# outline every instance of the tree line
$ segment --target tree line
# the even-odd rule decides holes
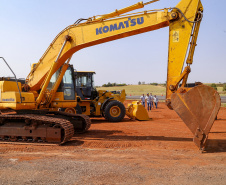
[[[125,83],[120,84],[114,83],[112,83],[108,82],[107,84],[103,84],[102,87],[107,87],[120,86],[127,86],[127,84]]]
[[[121,84],[116,83],[112,83],[108,82],[107,84],[103,84],[102,87],[107,87],[122,86],[127,86],[127,84],[125,83],[119,83]],[[226,91],[226,83],[222,84],[217,84],[213,83],[209,85],[214,88],[216,91],[217,89],[217,87],[223,87],[223,91]],[[145,82],[140,82],[139,80],[138,85],[153,85],[155,86],[160,85],[157,83],[150,83],[146,84]],[[165,85],[167,84],[160,84],[166,86]]]
[[[225,83],[223,84],[217,84],[217,85],[214,83],[213,82],[210,86],[216,90],[217,90],[217,87],[223,87],[223,91],[226,91],[226,84]]]

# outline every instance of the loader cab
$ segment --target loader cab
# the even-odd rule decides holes
[[[92,100],[96,98],[97,96],[97,92],[94,85],[94,76],[95,72],[91,71],[75,71],[75,83],[77,95],[78,96],[83,100]]]

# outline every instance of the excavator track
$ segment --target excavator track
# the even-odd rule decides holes
[[[0,141],[19,142],[44,142],[58,144],[60,145],[68,141],[73,137],[74,133],[74,129],[73,125],[69,120],[61,118],[57,118],[49,115],[31,114],[0,114]]]
[[[74,128],[74,134],[78,134],[87,132],[91,125],[91,121],[89,117],[87,115],[79,114],[75,114],[59,111],[52,111],[48,113],[53,114],[54,114],[54,118],[55,117],[63,118],[68,120],[73,124]]]

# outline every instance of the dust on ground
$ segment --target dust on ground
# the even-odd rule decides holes
[[[160,103],[158,109],[153,109],[149,111],[150,121],[135,121],[125,118],[123,122],[115,123],[108,123],[102,118],[98,118],[92,119],[92,125],[88,133],[73,137],[71,141],[61,146],[52,146],[20,145],[0,144],[0,184],[226,184],[226,108],[221,108],[210,134],[207,147],[205,152],[201,153],[192,140],[192,134],[175,112],[168,109],[164,103]]]

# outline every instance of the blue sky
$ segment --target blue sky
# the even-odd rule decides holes
[[[0,21],[1,25],[0,34],[0,56],[4,57],[10,65],[18,77],[26,77],[30,70],[30,65],[37,62],[51,42],[60,31],[80,18],[87,18],[93,16],[112,12],[116,9],[120,9],[138,2],[140,0],[97,0],[93,1],[89,0],[78,1],[68,0],[0,0],[1,9],[0,14]],[[87,70],[96,71],[96,85],[100,85],[110,82],[136,84],[140,81],[145,81],[146,83],[155,82],[162,83],[166,81],[167,69],[168,45],[168,27],[158,30],[106,43],[81,50],[74,54],[71,62],[77,70]],[[194,62],[191,67],[192,71],[189,77],[189,82],[201,81],[202,82],[226,82],[226,1],[222,0],[213,1],[207,0],[202,0],[204,8],[204,17],[201,26],[194,58]],[[180,0],[162,0],[147,6],[141,10],[146,10],[171,7],[175,6]],[[9,76],[10,73],[1,60],[0,65],[0,76]]]

